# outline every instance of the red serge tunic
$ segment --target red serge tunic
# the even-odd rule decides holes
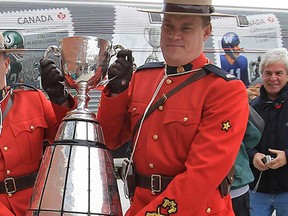
[[[43,141],[47,139],[51,142],[53,142],[55,136],[60,122],[67,112],[68,109],[55,104],[52,105],[46,98],[46,97],[40,90],[15,90],[13,93],[13,104],[5,119],[4,118],[2,133],[0,137],[0,181],[2,181],[6,178],[11,177],[17,177],[27,175],[36,172],[39,168],[43,152]],[[17,192],[11,195],[5,193],[0,195],[0,216],[10,216],[15,215],[20,216],[24,216],[28,207],[32,192],[32,188],[28,188]],[[1,104],[7,104],[8,96]],[[57,115],[55,115],[54,110],[57,110]]]
[[[217,188],[234,163],[246,128],[248,117],[248,97],[244,84],[238,80],[228,81],[212,73],[190,84],[168,99],[163,106],[153,112],[144,122],[140,132],[138,141],[133,159],[136,167],[137,173],[148,176],[155,174],[175,177],[163,193],[153,195],[150,189],[137,187],[131,206],[126,215],[133,216],[171,215],[184,216],[196,216],[213,215],[230,216],[234,215],[231,204],[230,195],[222,198]],[[98,119],[103,128],[106,145],[113,150],[131,138],[131,133],[136,123],[143,114],[157,87],[164,76],[164,67],[141,69],[135,72],[132,79],[128,90],[115,97],[107,97],[108,89],[104,89],[98,114]],[[158,98],[185,80],[191,73],[166,77],[156,97]],[[202,55],[192,62],[193,69],[202,68],[207,62],[206,56]]]

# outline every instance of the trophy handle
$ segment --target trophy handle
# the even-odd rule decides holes
[[[150,28],[144,28],[144,34],[143,34],[146,41],[150,44],[149,42],[149,38],[147,38],[147,36],[146,36],[148,34],[149,37],[149,30],[150,30]],[[146,33],[148,33],[146,34]]]
[[[133,65],[133,62],[132,51],[128,49],[124,49],[118,52],[116,57],[119,58],[123,58],[125,59]]]
[[[132,50],[126,49],[121,45],[115,45],[113,48],[113,52],[114,52],[112,56],[115,56],[115,54],[117,58],[123,58],[125,59],[133,65],[134,70],[136,69],[136,65],[133,62]],[[104,86],[108,84],[111,80],[115,79],[118,76],[114,76],[114,77],[100,81],[96,87],[97,89],[100,86]],[[116,50],[119,49],[118,51]]]
[[[54,45],[50,46],[45,50],[45,51],[43,59],[46,60],[48,58],[48,54],[51,52],[53,52],[54,55],[58,57],[62,54],[59,53],[61,53],[58,47]]]
[[[111,51],[110,58],[112,58],[112,57],[117,55],[119,51],[126,49],[125,48],[125,47],[119,44],[113,46]]]
[[[113,58],[111,57],[116,56],[118,58],[122,57],[123,58],[124,58],[132,64],[134,69],[138,68],[137,67],[137,66],[134,62],[133,56],[132,55],[132,51],[119,44],[115,45],[112,48],[110,56],[112,56],[109,58]],[[121,51],[123,52],[120,52]]]
[[[126,49],[122,46],[120,44],[121,48],[119,51],[116,50],[116,55],[117,53],[116,57],[119,58],[123,58],[125,59],[133,65],[133,69],[135,70],[137,69],[137,65],[134,63],[134,59],[132,55],[132,51],[128,49]],[[120,45],[115,45],[117,50],[117,46],[118,46]]]

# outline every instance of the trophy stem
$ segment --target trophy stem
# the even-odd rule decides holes
[[[159,62],[159,60],[157,56],[157,52],[158,48],[154,48],[153,46],[153,51],[152,52],[147,58],[145,62],[146,63],[155,62]]]
[[[80,111],[89,112],[87,106],[88,108],[88,103],[90,99],[90,97],[88,93],[88,82],[84,81],[82,81],[77,83],[77,92],[78,92],[76,96],[77,102],[77,110]]]
[[[81,81],[77,83],[77,93],[75,97],[76,98],[77,108],[67,113],[66,117],[63,119],[64,121],[71,120],[77,120],[97,122],[96,119],[96,115],[92,112],[88,110],[88,103],[90,99],[90,97],[88,93],[89,91],[89,87],[88,82],[84,81]]]

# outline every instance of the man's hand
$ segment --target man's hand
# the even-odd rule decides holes
[[[119,94],[127,89],[132,76],[133,70],[132,56],[132,52],[129,50],[120,50],[117,55],[118,59],[112,64],[110,66],[108,69],[108,80],[111,80],[108,84],[111,93]],[[126,55],[127,57],[129,59],[126,59]]]
[[[260,153],[256,153],[253,158],[253,163],[254,167],[258,169],[260,171],[264,171],[270,169],[263,163],[262,158],[265,157],[265,154]]]
[[[68,98],[68,94],[67,93],[64,89],[64,85],[60,82],[64,82],[64,78],[61,72],[56,66],[54,61],[50,59],[48,59],[42,60],[44,59],[40,60],[41,72],[41,80],[42,86],[44,90],[48,95],[50,100],[54,103],[56,103],[60,105],[64,103]]]
[[[268,168],[273,169],[277,169],[287,164],[287,161],[285,151],[281,150],[269,149],[269,153],[270,152],[275,155],[276,155],[276,157],[268,163],[266,165]]]

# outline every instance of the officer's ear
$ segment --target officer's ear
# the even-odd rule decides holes
[[[8,75],[11,69],[10,63],[10,59],[5,53],[4,55],[4,62],[5,74]]]
[[[204,27],[203,32],[204,36],[203,34],[203,40],[206,41],[210,36],[212,32],[212,26],[210,22],[209,24],[208,24]]]

